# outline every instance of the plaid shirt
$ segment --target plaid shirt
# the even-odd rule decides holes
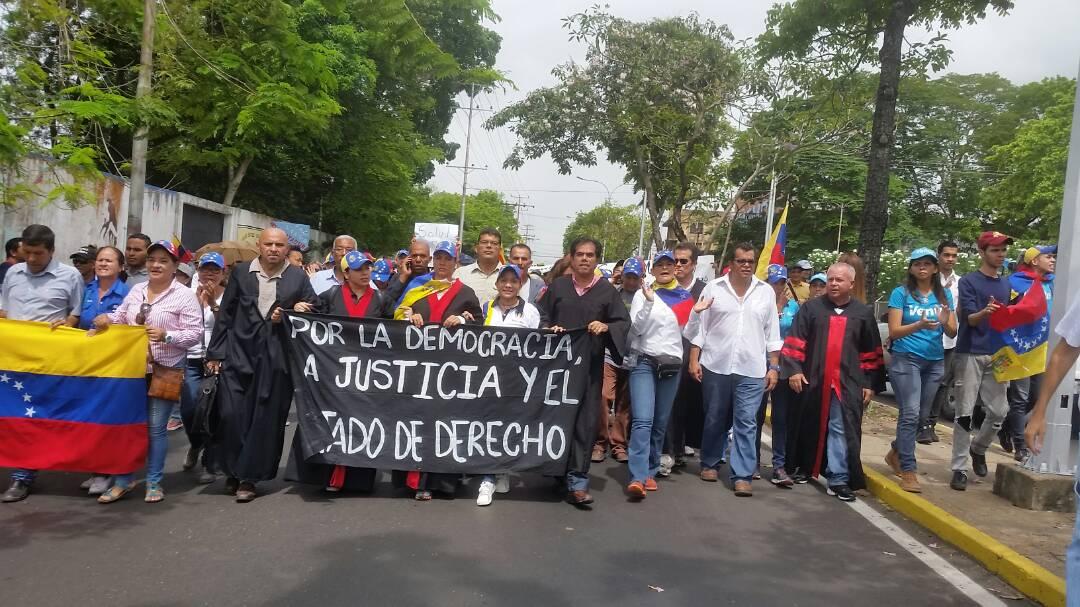
[[[168,342],[150,342],[150,357],[152,362],[168,366],[176,366],[186,358],[187,350],[200,340],[202,332],[202,316],[199,304],[193,290],[173,280],[169,288],[151,303],[152,307],[143,325],[165,329]],[[146,302],[149,283],[141,283],[134,286],[117,309],[109,315],[110,322],[116,324],[137,325],[136,318],[142,306]]]

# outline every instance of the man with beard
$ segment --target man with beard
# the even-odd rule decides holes
[[[585,399],[580,403],[570,447],[566,477],[567,502],[574,506],[583,507],[593,503],[593,497],[588,493],[590,457],[596,435],[597,411],[604,375],[604,348],[609,346],[617,361],[621,360],[629,326],[629,314],[615,287],[595,271],[602,253],[602,245],[594,239],[582,236],[570,244],[571,275],[556,277],[538,302],[541,318],[541,327],[560,332],[584,326],[594,336],[589,361],[588,386]]]
[[[825,296],[809,300],[801,307],[782,349],[783,372],[796,396],[796,405],[789,410],[786,463],[790,470],[798,469],[797,478],[816,477],[824,470],[828,485],[828,493],[842,501],[855,501],[854,491],[866,487],[860,458],[862,415],[873,394],[884,390],[883,355],[879,335],[872,308],[852,298],[856,270],[846,263],[836,263],[827,272],[828,289]]]
[[[260,256],[251,262],[238,264],[232,274],[223,296],[207,355],[207,366],[211,373],[221,373],[217,403],[220,421],[212,443],[207,450],[208,470],[227,476],[226,491],[242,503],[256,499],[256,482],[275,479],[283,447],[285,423],[291,403],[293,389],[285,347],[285,326],[282,322],[282,309],[294,309],[299,302],[315,303],[316,297],[306,273],[287,262],[288,241],[286,233],[278,228],[268,228],[261,233],[258,244]]]

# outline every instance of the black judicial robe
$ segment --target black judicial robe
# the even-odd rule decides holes
[[[469,312],[474,318],[482,318],[483,313],[475,292],[462,282],[460,288],[448,304],[441,318],[437,321],[440,325],[448,316],[461,315],[465,312]],[[451,473],[436,473],[420,472],[419,484],[417,490],[437,491],[446,494],[455,494],[461,474]],[[431,300],[435,299],[437,295],[433,294],[414,303],[412,307],[413,314],[419,314],[425,319],[425,323],[431,322]],[[407,487],[408,471],[394,470],[392,474],[392,482],[394,486],[400,488]]]
[[[223,296],[207,355],[208,360],[223,360],[217,395],[214,438],[206,450],[209,471],[244,481],[254,482],[276,478],[283,448],[285,425],[294,394],[286,349],[286,325],[284,321],[274,324],[258,310],[259,283],[255,274],[249,271],[250,263],[240,263],[233,270]],[[277,283],[277,304],[288,311],[299,302],[315,303],[316,297],[306,273],[300,268],[287,266]]]
[[[678,390],[674,401],[665,442],[665,452],[674,455],[682,455],[682,449],[686,446],[700,448],[703,431],[704,415],[702,385],[689,374],[689,355],[691,342],[683,336],[683,367]],[[706,285],[704,281],[697,279],[692,283],[690,291],[695,301],[699,299]]]
[[[302,425],[298,425],[293,439],[285,475],[286,480],[325,487],[329,485],[335,465],[302,460],[304,438],[302,431]],[[344,483],[341,490],[372,492],[377,478],[377,470],[373,468],[343,467]],[[319,295],[315,307],[315,313],[347,317],[351,316],[343,298],[343,285],[338,285]],[[383,318],[387,308],[386,297],[382,292],[369,287],[372,297],[363,316],[365,318]]]
[[[885,387],[882,348],[875,318],[871,307],[853,299],[843,306],[836,306],[825,295],[808,301],[801,306],[781,351],[784,378],[803,373],[809,383],[796,398],[794,407],[789,408],[787,452],[788,471],[797,469],[816,478],[826,467],[826,445],[828,413],[832,393],[838,392],[842,407],[848,458],[849,486],[854,490],[866,487],[861,461],[861,431],[863,411],[862,388],[868,388],[879,394]]]
[[[571,276],[562,276],[553,280],[548,289],[536,303],[541,316],[541,328],[560,326],[568,330],[586,327],[590,322],[599,321],[608,325],[608,332],[600,338],[591,340],[592,345],[586,398],[579,406],[568,458],[567,470],[587,474],[590,466],[592,448],[596,438],[598,418],[596,414],[602,397],[605,346],[609,349],[618,364],[625,353],[630,323],[629,313],[618,291],[606,280],[602,278],[584,295],[578,296]]]

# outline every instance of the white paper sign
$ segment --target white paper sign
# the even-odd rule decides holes
[[[420,223],[416,223],[414,227],[414,233],[416,237],[428,241],[433,249],[440,241],[449,241],[455,244],[458,236],[458,226],[454,224]]]

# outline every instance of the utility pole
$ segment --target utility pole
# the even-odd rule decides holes
[[[470,168],[469,165],[469,159],[471,140],[471,131],[475,102],[475,85],[470,85],[467,127],[463,173],[462,196],[458,235],[458,244],[463,243],[464,233],[465,207],[466,203],[468,176]]]
[[[533,225],[525,225],[524,227],[520,227],[522,237],[526,244],[535,239],[532,233],[533,229]]]
[[[141,232],[145,184],[149,126],[143,119],[135,132],[132,147],[132,165],[128,199],[128,209],[127,228],[128,234]],[[150,95],[153,63],[153,51],[157,8],[155,0],[144,0],[144,8],[139,70],[135,98],[137,103]]]
[[[532,205],[523,204],[522,200],[526,200],[530,197],[526,195],[511,195],[508,197],[516,199],[516,203],[507,204],[515,209],[516,219],[520,229],[521,215],[522,209],[531,209],[536,207]]]

